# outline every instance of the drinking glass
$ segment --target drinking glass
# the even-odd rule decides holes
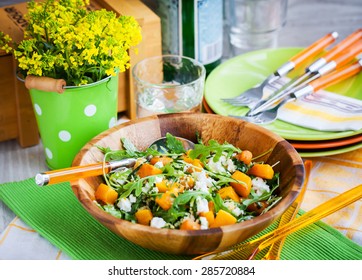
[[[137,63],[134,67],[132,72],[134,80],[134,87],[136,102],[136,112],[138,118],[156,114],[171,113],[188,111],[195,112],[200,112],[202,102],[206,72],[205,68],[200,62],[188,57],[176,55],[162,55],[164,56],[149,57]]]
[[[285,25],[287,12],[288,0],[228,0],[228,5],[227,6],[228,10],[226,14],[228,18],[230,45],[234,56],[243,53],[254,50],[268,48],[273,48],[277,46],[278,35],[282,27]]]

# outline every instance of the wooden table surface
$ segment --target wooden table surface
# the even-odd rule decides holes
[[[340,34],[340,38],[344,38],[349,34],[362,27],[362,0],[289,0],[288,7],[287,23],[282,30],[279,37],[279,47],[304,47],[326,34],[332,31],[336,31]],[[43,149],[41,144],[27,148],[21,148],[15,139],[10,141],[0,142],[0,183],[15,181],[19,181],[34,176],[36,173],[47,170]],[[7,206],[0,202],[0,234],[15,216],[15,215]],[[10,5],[8,4],[23,2],[18,0],[1,0],[0,6]],[[229,50],[225,49],[226,55]]]

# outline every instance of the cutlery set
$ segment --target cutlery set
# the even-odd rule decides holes
[[[333,32],[326,35],[293,57],[279,68],[259,85],[246,91],[235,97],[221,100],[235,106],[247,106],[249,109],[245,116],[230,116],[240,118],[258,124],[267,124],[276,121],[279,109],[287,103],[312,94],[320,90],[335,84],[353,76],[360,72],[362,68],[362,58],[357,57],[362,53],[362,29],[359,29],[347,37],[305,68],[304,73],[294,78],[271,92],[267,92],[266,88],[270,88],[289,73],[301,67],[306,62],[322,52],[335,41],[338,36],[337,32]],[[318,103],[318,98],[313,101]]]

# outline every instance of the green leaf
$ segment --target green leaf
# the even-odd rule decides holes
[[[164,175],[169,176],[174,176],[176,177],[178,175],[175,170],[173,166],[170,165],[172,164],[169,164],[165,165],[162,169]]]
[[[211,199],[211,195],[208,193],[200,191],[185,191],[185,192],[181,194],[175,199],[174,204],[175,205],[184,205],[188,203],[190,200],[199,196]]]
[[[135,184],[135,196],[138,197],[139,197],[142,192],[142,190],[143,182],[140,180],[138,180]]]
[[[121,218],[122,220],[123,216],[121,211],[116,209],[114,206],[115,205],[108,205],[108,204],[103,206],[104,211],[108,213],[117,218]]]
[[[162,218],[168,223],[173,224],[179,219],[187,215],[188,212],[183,209],[177,209],[171,208],[167,211],[162,211],[164,210],[156,211],[154,215]]]
[[[202,144],[195,144],[195,145],[194,149],[190,152],[189,156],[193,159],[198,158],[204,163],[209,156],[214,155],[214,162],[218,161],[222,154],[225,152],[229,154],[235,152],[240,152],[240,149],[237,148],[230,144],[226,142],[224,144],[220,144],[215,140],[210,140],[207,146]]]
[[[132,182],[128,183],[122,187],[126,190],[126,191],[121,194],[120,198],[124,198],[129,196],[136,187],[137,182],[140,182],[138,181],[134,182]]]
[[[215,211],[216,213],[221,209],[229,213],[230,213],[230,211],[223,203],[223,201],[220,195],[218,194],[217,193],[213,200],[214,201]]]
[[[176,138],[176,137],[169,133],[166,133],[166,145],[168,149],[172,152],[177,154],[181,154],[186,152],[181,141]]]
[[[132,142],[125,138],[121,138],[122,143],[124,148],[125,148],[129,155],[133,157],[138,155],[136,154],[139,152],[140,152],[133,144]]]

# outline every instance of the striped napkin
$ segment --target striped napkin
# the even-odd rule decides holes
[[[362,100],[360,100],[334,93],[325,90],[321,90],[305,97],[302,97],[295,101],[289,102],[279,109],[278,115],[278,119],[296,125],[322,131],[335,131],[358,130],[362,130]],[[279,88],[291,79],[285,77],[266,87],[266,94],[270,94],[274,90]]]

